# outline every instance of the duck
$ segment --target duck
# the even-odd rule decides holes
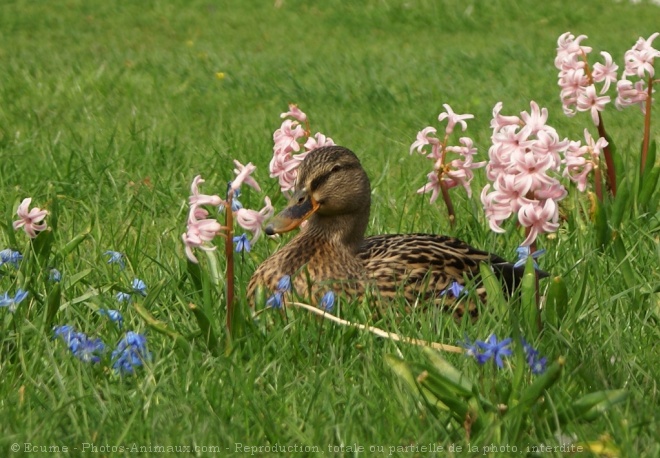
[[[251,277],[247,290],[248,298],[254,298],[259,287],[276,292],[280,280],[286,276],[290,277],[292,291],[318,305],[321,296],[328,291],[354,298],[360,298],[375,291],[379,302],[404,297],[408,304],[423,302],[441,302],[459,318],[468,313],[473,317],[478,316],[478,307],[474,304],[466,305],[451,299],[452,294],[443,294],[455,283],[465,285],[466,279],[478,277],[481,263],[488,263],[501,280],[506,291],[512,291],[524,270],[491,253],[477,249],[454,237],[422,233],[373,235],[365,237],[370,216],[371,200],[371,188],[370,181],[356,154],[347,148],[334,145],[321,147],[310,152],[300,164],[293,193],[286,207],[268,222],[264,232],[269,235],[282,234],[301,228],[291,240],[260,264]],[[478,292],[481,301],[485,301],[485,291]]]

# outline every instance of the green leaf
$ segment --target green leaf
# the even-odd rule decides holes
[[[652,140],[649,145],[649,148],[647,152],[645,167],[644,171],[641,178],[642,180],[642,184],[646,183],[651,172],[655,167],[657,148],[657,144],[655,140]]]
[[[503,293],[502,286],[489,265],[485,263],[480,263],[480,277],[486,291],[489,307],[492,307],[497,315],[501,316],[505,316],[509,309],[508,305]]]
[[[218,339],[210,320],[203,309],[190,302],[189,307],[196,319],[201,331],[202,336],[204,339],[205,344],[209,349],[213,355],[218,355]]]
[[[91,231],[91,225],[81,233],[72,238],[64,247],[59,250],[58,255],[62,260],[67,256],[74,250],[84,241]]]
[[[539,310],[537,300],[537,278],[534,266],[534,260],[531,255],[527,259],[521,286],[521,310],[525,325],[524,326],[526,335],[536,337],[540,331],[539,326]]]
[[[546,301],[544,309],[545,315],[545,319],[548,323],[556,328],[559,328],[563,322],[568,308],[568,290],[561,276],[556,276],[552,280],[546,296]]]
[[[628,257],[629,253],[626,249],[620,233],[618,233],[614,238],[612,246],[615,257],[619,263],[619,267],[625,283],[628,288],[634,288],[638,284],[635,279],[635,275],[629,260]]]
[[[163,322],[157,319],[147,311],[146,304],[141,304],[137,301],[133,301],[133,308],[146,323],[150,328],[159,333],[168,336],[174,340],[184,351],[189,352],[191,348],[189,343],[182,335],[171,329]]]
[[[607,219],[607,215],[605,207],[598,200],[594,198],[595,211],[594,216],[594,222],[596,234],[596,238],[597,246],[602,247],[606,247],[611,241],[611,230],[608,224]]]
[[[561,423],[580,420],[592,421],[598,418],[606,411],[614,405],[625,401],[629,397],[629,392],[625,390],[605,390],[587,394],[576,401],[569,408],[558,411],[558,417]]]
[[[447,386],[459,396],[470,397],[473,395],[473,383],[462,373],[442,357],[440,353],[430,348],[425,347],[423,351],[425,355],[430,361],[435,372],[444,382]]]
[[[61,284],[58,282],[53,285],[51,290],[49,291],[47,299],[47,306],[45,320],[45,331],[49,332],[51,328],[54,321],[56,315],[59,310],[61,303]]]
[[[638,199],[640,207],[647,211],[655,211],[657,208],[650,208],[648,203],[657,200],[653,199],[658,183],[658,179],[660,176],[660,166],[652,166],[648,163],[645,171]]]
[[[32,240],[32,247],[37,259],[37,264],[40,270],[45,269],[50,263],[51,248],[53,244],[54,238],[53,231],[48,229],[40,233],[39,233],[37,237]]]
[[[389,354],[385,354],[385,363],[406,383],[413,393],[420,394],[424,399],[432,408],[446,411],[450,409],[444,404],[431,392],[427,389],[421,387],[417,381],[417,377],[421,374],[414,374],[410,365],[402,359],[396,356]]]
[[[630,212],[630,207],[629,202],[631,194],[631,187],[628,182],[628,178],[624,178],[621,182],[621,184],[617,191],[617,194],[612,205],[611,210],[610,224],[613,229],[619,229],[621,222],[626,211]]]
[[[544,392],[555,384],[561,375],[562,370],[565,363],[565,358],[561,357],[556,361],[550,365],[543,374],[535,379],[534,382],[523,391],[517,404],[507,411],[507,415],[515,416],[521,412],[526,412],[537,402]]]

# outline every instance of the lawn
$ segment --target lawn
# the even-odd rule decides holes
[[[482,414],[483,429],[469,433],[445,406],[438,407],[406,368],[435,368],[422,347],[385,339],[290,308],[285,315],[268,310],[256,320],[246,319],[245,288],[256,266],[290,238],[260,239],[249,251],[235,254],[235,276],[239,325],[231,340],[226,333],[224,276],[215,284],[210,260],[198,251],[199,269],[187,261],[180,235],[185,232],[191,180],[201,173],[204,193],[223,195],[233,175],[233,159],[256,164],[261,193],[244,186],[240,199],[244,207],[260,209],[267,194],[279,211],[287,201],[267,169],[273,153],[273,133],[291,102],[307,113],[312,128],[357,153],[373,183],[369,234],[411,232],[449,234],[514,261],[524,234],[511,221],[504,235],[490,230],[479,196],[486,180],[483,170],[475,171],[472,199],[459,189],[452,189],[457,224],[451,226],[441,198],[433,203],[415,191],[425,184],[431,162],[409,151],[418,131],[429,125],[445,129],[436,119],[444,104],[474,117],[465,133],[474,140],[479,160],[488,160],[492,107],[501,100],[506,115],[529,111],[531,99],[549,110],[549,122],[563,137],[582,141],[584,128],[597,133],[589,114],[563,115],[554,63],[558,37],[565,32],[588,35],[594,61],[606,49],[623,69],[623,54],[641,37],[660,31],[659,5],[603,0],[577,2],[516,0],[216,1],[126,2],[9,0],[0,5],[0,247],[20,251],[24,259],[0,265],[0,294],[29,293],[13,312],[0,307],[0,455],[23,456],[50,451],[56,456],[149,456],[171,446],[170,455],[339,456],[575,456],[558,447],[568,444],[584,447],[578,456],[660,456],[660,305],[659,190],[637,191],[644,116],[639,109],[607,107],[602,118],[617,148],[626,200],[607,199],[595,212],[590,197],[565,181],[570,194],[561,204],[562,223],[557,233],[539,236],[538,247],[547,251],[537,262],[552,278],[539,282],[542,296],[559,282],[566,289],[561,318],[549,319],[544,310],[542,332],[526,336],[550,364],[561,359],[560,371],[517,416],[496,409]],[[476,323],[459,322],[433,309],[401,316],[395,303],[390,314],[374,322],[367,302],[341,302],[334,313],[354,322],[367,323],[414,339],[456,345],[458,341],[517,336],[518,312],[529,297],[514,297],[509,304],[494,298]],[[442,354],[492,405],[525,400],[511,391],[527,390],[542,378],[522,370],[519,351],[500,370],[462,355]],[[150,358],[132,374],[118,375],[112,352],[128,330],[145,335]],[[81,362],[51,328],[68,324],[106,344],[98,362]],[[48,210],[48,229],[33,240],[12,226],[20,202],[30,196],[34,206]],[[585,416],[571,409],[584,395],[607,390],[626,390],[617,404],[602,402]],[[651,139],[660,139],[657,100],[652,110]],[[99,310],[118,310],[124,318],[122,328]],[[220,238],[215,258],[221,273],[226,265]],[[209,340],[200,330],[206,317],[215,335]],[[109,262],[108,250],[122,253],[122,264]],[[135,279],[144,281],[145,295],[135,290]],[[51,268],[62,273],[59,282],[51,279]]]

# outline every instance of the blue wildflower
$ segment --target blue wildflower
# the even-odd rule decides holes
[[[106,316],[113,322],[117,323],[118,326],[121,330],[123,323],[123,317],[119,311],[118,310],[108,309],[101,309],[97,312],[100,314]]]
[[[133,291],[143,296],[147,295],[146,287],[147,288],[145,283],[141,280],[137,278],[133,280],[132,285]]]
[[[28,292],[21,289],[18,289],[15,296],[12,298],[7,291],[0,296],[0,307],[8,307],[9,312],[13,313],[16,311],[18,304],[24,300],[28,296]]]
[[[116,297],[117,301],[121,302],[125,302],[130,303],[132,300],[131,294],[123,292],[118,292],[115,297]]]
[[[150,361],[152,357],[151,353],[147,349],[145,336],[131,331],[128,331],[124,337],[120,341],[115,349],[112,353],[113,367],[117,373],[121,375],[134,373],[135,368],[143,365],[145,361]]]
[[[530,256],[530,250],[529,246],[520,246],[516,249],[518,257],[518,261],[514,265],[514,267],[519,267],[524,266]],[[531,256],[534,260],[533,265],[536,270],[540,269],[536,261],[542,255],[547,251],[544,249],[533,252]]]
[[[20,252],[9,249],[5,249],[0,251],[0,266],[6,264],[10,264],[17,268],[18,268],[19,261],[23,259],[23,257]]]
[[[321,300],[321,308],[322,308],[329,313],[331,313],[334,307],[335,297],[335,295],[333,291],[327,291],[323,296]]]
[[[241,191],[239,187],[238,189],[234,190],[234,198],[240,197],[241,195]],[[227,188],[227,197],[229,193],[232,185],[232,181],[228,181]]]
[[[539,358],[539,354],[538,350],[534,349],[529,343],[522,339],[523,348],[525,353],[527,363],[530,367],[533,374],[536,375],[542,374],[545,370],[547,365],[547,358],[543,357]]]
[[[61,326],[55,326],[53,329],[55,337],[59,337],[64,341],[71,352],[80,360],[87,363],[91,362],[95,363],[100,361],[100,356],[105,350],[105,346],[101,339],[91,339],[82,332],[77,332],[71,325],[65,325]]]
[[[53,282],[60,282],[61,280],[61,273],[57,269],[53,268],[49,271],[49,280]]]
[[[455,281],[451,281],[453,282],[444,290],[439,295],[443,296],[450,292],[456,298],[457,298],[462,294],[467,294],[467,291],[466,291],[464,286],[459,283]]]
[[[486,342],[478,341],[476,343],[484,352],[475,356],[477,360],[482,365],[492,358],[497,366],[502,369],[503,365],[502,357],[512,355],[512,350],[508,347],[512,339],[508,338],[498,342],[495,335],[491,334]]]
[[[466,349],[466,356],[477,357],[478,354],[480,354],[479,350],[476,344],[477,343],[472,343],[466,334],[464,341],[459,341],[457,345],[461,346]]]
[[[236,245],[235,251],[240,252],[245,251],[250,252],[251,248],[250,242],[248,239],[246,234],[244,233],[239,236],[235,236],[233,237],[233,241]]]
[[[231,204],[233,213],[234,212],[236,212],[241,209],[244,208],[242,204],[237,198],[233,198]]]
[[[123,258],[124,255],[122,253],[115,251],[109,250],[104,253],[104,255],[109,255],[110,257],[107,262],[109,264],[115,263],[119,264],[120,268],[123,269],[125,268],[125,264]]]
[[[285,275],[278,281],[277,290],[277,291],[284,292],[288,292],[291,288],[291,278],[289,275]]]
[[[277,291],[279,292],[276,292],[268,298],[266,303],[267,307],[277,308],[278,309],[282,308],[283,302],[283,294],[281,291]]]

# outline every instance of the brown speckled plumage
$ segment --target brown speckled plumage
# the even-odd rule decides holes
[[[290,242],[263,262],[254,273],[248,286],[248,294],[251,298],[259,284],[273,291],[283,275],[290,275],[296,293],[315,302],[328,288],[354,296],[363,294],[367,285],[372,284],[382,298],[392,298],[402,295],[411,303],[418,299],[433,300],[455,280],[463,285],[465,276],[472,277],[478,274],[480,262],[491,263],[497,272],[506,277],[511,275],[512,267],[500,257],[478,250],[455,238],[428,234],[402,234],[378,235],[364,238],[370,210],[370,187],[368,178],[355,155],[345,147],[333,146],[320,148],[309,154],[300,166],[296,190],[287,208],[274,219],[266,232],[286,232],[297,225],[292,225],[293,217],[306,216],[309,222]]]

